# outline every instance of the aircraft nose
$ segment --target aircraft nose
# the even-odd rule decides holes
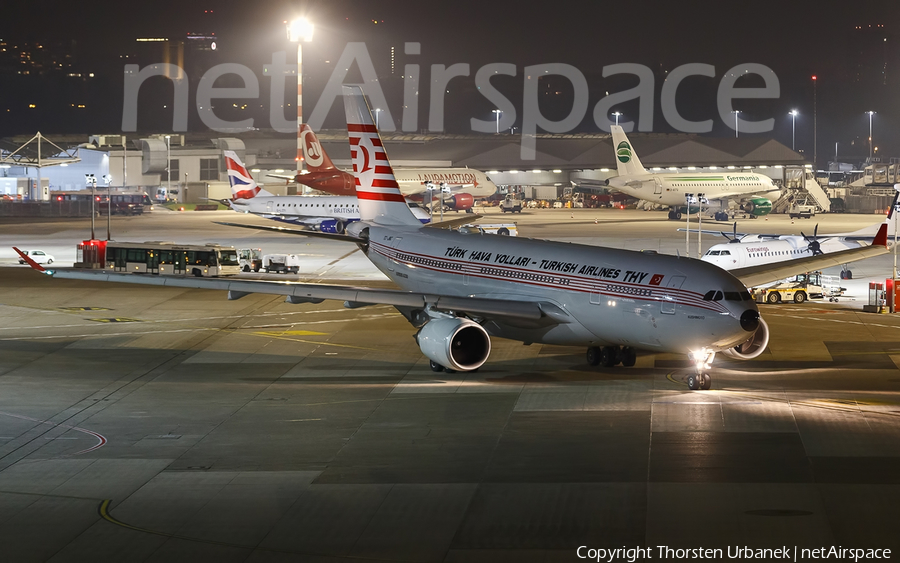
[[[741,328],[748,332],[754,332],[759,328],[760,322],[760,315],[757,310],[749,309],[742,314],[740,318]]]

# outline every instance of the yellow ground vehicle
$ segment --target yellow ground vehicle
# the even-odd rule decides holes
[[[774,304],[788,301],[801,304],[809,299],[822,299],[827,297],[832,301],[837,301],[837,297],[842,293],[842,289],[830,280],[831,276],[823,276],[821,272],[816,271],[797,275],[795,278],[772,286],[754,289],[752,293],[756,302]]]

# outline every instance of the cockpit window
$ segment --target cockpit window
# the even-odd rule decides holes
[[[739,292],[725,292],[725,299],[728,301],[747,301],[752,300],[752,297],[748,291],[743,291]]]
[[[726,256],[724,255],[729,255],[730,257],[730,251],[728,250],[722,250],[721,253],[721,255]]]
[[[723,296],[723,291],[711,290],[704,295],[703,300],[706,301],[718,301],[722,300]]]
[[[716,250],[710,250],[705,254],[708,256],[716,256],[720,254],[720,251]]]

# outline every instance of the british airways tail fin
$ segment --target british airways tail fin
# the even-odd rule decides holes
[[[232,189],[233,199],[237,200],[242,199],[246,200],[258,196],[272,196],[273,194],[261,188],[252,177],[238,156],[234,151],[224,151],[225,160],[229,183]]]
[[[622,127],[614,125],[610,128],[612,135],[613,145],[615,153],[618,172],[619,176],[633,176],[647,173],[633,147],[630,143]]]
[[[321,145],[315,133],[307,123],[302,123],[300,128],[302,142],[303,154],[307,170],[311,172],[317,172],[332,171],[337,169]]]
[[[343,86],[343,93],[352,161],[361,220],[390,225],[413,225],[421,227],[421,223],[413,214],[401,193],[367,102],[360,87],[356,86]]]

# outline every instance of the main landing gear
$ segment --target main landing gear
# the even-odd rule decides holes
[[[636,361],[636,353],[634,349],[630,347],[608,346],[600,347],[594,346],[587,349],[586,358],[589,365],[594,366],[613,367],[620,363],[626,367],[631,367],[635,365]]]
[[[682,214],[680,211],[676,210],[670,210],[668,213],[668,219],[671,220],[681,220],[682,218]]]

